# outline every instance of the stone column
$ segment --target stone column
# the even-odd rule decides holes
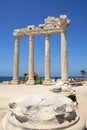
[[[18,80],[19,72],[19,43],[20,37],[15,37],[15,44],[14,57],[14,63],[13,74],[13,78],[12,83],[14,84],[18,84],[19,78]]]
[[[50,35],[46,35],[45,44],[45,79],[43,83],[44,84],[51,84],[50,73]]]
[[[61,79],[64,81],[68,80],[68,62],[67,49],[66,36],[66,31],[63,31],[61,34]]]
[[[33,85],[34,83],[34,36],[31,35],[29,38],[29,78],[27,82],[27,84]]]

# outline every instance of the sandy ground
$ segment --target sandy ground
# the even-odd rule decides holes
[[[12,98],[17,97],[28,95],[43,93],[45,90],[46,92],[47,86],[39,85],[32,86],[22,85],[6,85],[0,84],[0,123],[1,121],[1,120],[8,111],[9,111],[8,106],[9,102]],[[86,83],[82,86],[73,87],[74,90],[76,90],[76,94],[78,103],[78,108],[77,108],[80,113],[83,117],[86,123],[87,126],[87,82],[84,82]]]

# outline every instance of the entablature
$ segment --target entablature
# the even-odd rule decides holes
[[[33,26],[35,25],[30,25],[26,27],[28,28],[16,29],[14,30],[13,34],[14,36],[18,36],[22,37],[23,36],[35,35],[39,35],[54,34],[58,34],[64,31],[64,29],[65,31],[67,27],[70,23],[70,20],[68,20],[66,15],[60,15],[60,17],[58,18],[52,17],[48,17],[43,21],[45,21],[44,24],[39,24],[38,27]]]

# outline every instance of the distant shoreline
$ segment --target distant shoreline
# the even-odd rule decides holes
[[[13,77],[11,76],[0,76],[0,81],[11,81]],[[69,76],[69,79],[80,78],[84,78],[81,76]],[[51,76],[51,79],[61,79],[61,77],[55,76]],[[23,80],[24,77],[21,77],[20,75],[19,80]],[[41,76],[40,78],[43,80],[45,78]]]

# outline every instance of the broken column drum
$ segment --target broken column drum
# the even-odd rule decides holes
[[[62,95],[53,93],[52,94],[48,93],[44,93],[44,94],[35,95],[22,97],[21,98],[13,99],[9,104],[10,109],[11,113],[10,111],[3,119],[2,122],[2,126],[3,130],[48,130],[46,129],[51,130],[85,130],[85,124],[81,117],[79,115],[75,110],[73,101],[70,99]]]

